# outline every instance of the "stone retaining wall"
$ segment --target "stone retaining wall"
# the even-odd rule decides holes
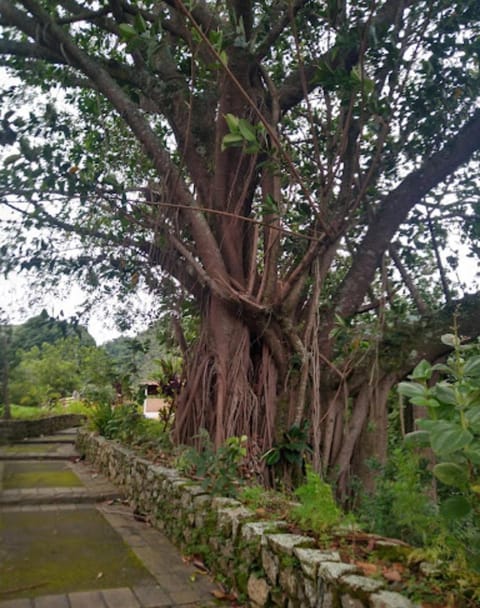
[[[50,435],[62,430],[82,425],[85,420],[85,416],[76,414],[66,414],[64,415],[51,416],[32,420],[0,420],[0,444],[18,440],[30,437],[37,437],[43,435]]]
[[[83,429],[79,432],[77,447],[90,463],[105,474],[122,489],[134,507],[140,512],[145,513],[152,524],[163,531],[184,551],[201,556],[216,575],[240,593],[241,598],[247,601],[255,608],[271,607],[294,608],[413,608],[411,602],[399,594],[388,591],[385,582],[362,576],[354,565],[342,563],[337,552],[317,550],[312,538],[286,533],[286,522],[258,521],[254,513],[236,500],[209,496],[199,485],[181,476],[178,471],[153,464],[120,445]]]

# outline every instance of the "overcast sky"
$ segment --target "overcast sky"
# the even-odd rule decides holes
[[[84,299],[84,295],[80,286],[75,284],[69,289],[65,289],[63,298],[53,295],[48,290],[43,293],[34,292],[29,286],[28,278],[18,274],[12,274],[8,280],[0,276],[0,306],[7,314],[9,322],[16,324],[21,323],[41,312],[44,308],[51,316],[67,318],[79,313],[81,305]],[[119,336],[121,332],[114,328],[113,323],[99,310],[93,312],[89,318],[80,318],[80,324],[85,325],[98,344],[106,342]],[[141,323],[137,328],[139,332],[143,327]]]

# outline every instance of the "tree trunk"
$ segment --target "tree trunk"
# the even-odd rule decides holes
[[[186,374],[189,380],[179,397],[175,426],[175,436],[179,443],[189,443],[201,429],[206,429],[217,448],[229,437],[247,435],[251,443],[263,451],[272,446],[280,419],[286,418],[281,406],[282,401],[280,393],[281,385],[277,363],[280,353],[272,355],[265,339],[231,307],[215,297],[210,297],[205,309],[204,321],[200,337],[187,356],[186,365]]]
[[[218,449],[228,437],[247,435],[251,450],[258,456],[284,440],[284,434],[297,420],[299,389],[302,383],[302,370],[286,337],[276,342],[276,351],[272,352],[272,339],[268,333],[249,322],[230,306],[215,297],[210,297],[204,309],[203,328],[198,341],[187,355],[186,373],[189,380],[179,397],[175,423],[175,438],[181,444],[189,443],[204,428]],[[310,420],[309,435],[312,449],[314,469],[322,473],[334,473],[342,499],[347,498],[349,483],[352,475],[360,476],[363,482],[368,482],[369,472],[364,463],[365,459],[376,457],[383,461],[386,454],[387,420],[387,395],[398,376],[392,373],[374,379],[369,378],[350,396],[348,384],[329,392],[322,389],[321,378],[326,385],[332,381],[332,370],[311,353],[308,357],[306,403],[301,421]],[[280,331],[273,321],[270,330]],[[315,344],[320,343],[319,336],[315,334]]]

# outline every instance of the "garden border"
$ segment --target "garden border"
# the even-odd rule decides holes
[[[0,420],[0,444],[4,444],[13,441],[21,440],[25,438],[38,437],[44,435],[52,435],[59,431],[84,424],[86,417],[80,414],[62,414],[53,416],[47,416],[43,418],[27,419],[4,419]]]
[[[292,608],[413,608],[413,604],[402,595],[387,590],[387,584],[379,580],[363,576],[355,565],[341,562],[339,554],[334,551],[323,551],[313,548],[313,538],[286,533],[287,523],[280,521],[258,521],[258,516],[235,499],[210,496],[200,485],[184,477],[176,470],[154,464],[122,446],[86,429],[80,429],[77,440],[77,448],[87,461],[104,474],[121,489],[136,511],[143,514],[152,525],[161,530],[184,551],[201,556],[219,579],[236,590],[242,599],[247,601],[255,608],[283,607]]]

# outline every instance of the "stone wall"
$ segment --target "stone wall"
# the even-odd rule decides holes
[[[32,420],[0,420],[0,444],[18,440],[30,437],[35,437],[43,435],[50,435],[61,430],[82,425],[85,420],[84,416],[76,414],[66,414],[64,415],[51,416]]]
[[[413,608],[411,602],[399,594],[388,591],[387,586],[383,581],[362,576],[354,565],[342,562],[337,552],[316,549],[314,540],[308,537],[288,534],[286,522],[258,521],[254,513],[235,500],[210,496],[197,484],[183,477],[175,470],[153,464],[120,445],[82,429],[79,433],[77,447],[94,467],[100,470],[122,489],[134,508],[145,514],[152,524],[163,531],[185,552],[200,555],[217,576],[239,592],[241,600],[248,601],[253,608],[273,607],[296,608]]]

